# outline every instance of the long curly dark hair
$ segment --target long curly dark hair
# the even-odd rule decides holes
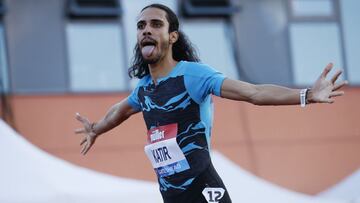
[[[171,9],[164,5],[160,4],[152,4],[142,8],[141,12],[148,8],[157,8],[166,11],[166,17],[169,23],[169,33],[176,31],[179,33],[178,40],[174,43],[172,47],[173,59],[177,61],[183,60],[188,61],[199,62],[200,60],[192,44],[187,37],[183,32],[179,31],[179,21],[176,15]],[[140,79],[145,76],[149,74],[149,69],[148,64],[144,60],[140,48],[137,42],[134,49],[134,55],[131,67],[127,70],[130,78],[135,77]]]

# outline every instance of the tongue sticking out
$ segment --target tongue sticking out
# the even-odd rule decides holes
[[[153,45],[146,45],[148,46],[144,46],[142,49],[142,54],[145,56],[149,57],[152,53],[154,50],[155,46]]]

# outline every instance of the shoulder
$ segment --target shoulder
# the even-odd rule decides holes
[[[137,88],[142,86],[146,86],[151,82],[151,78],[150,75],[147,75],[143,77],[138,81],[137,86]]]
[[[183,61],[182,60],[183,65],[181,66],[186,68],[201,69],[206,69],[208,68],[215,69],[210,66],[210,65],[203,63],[199,62]]]
[[[150,84],[151,80],[150,76],[148,75],[147,75],[143,77],[142,78],[137,80],[138,81],[134,81],[133,85],[135,84],[135,87],[134,85],[132,91],[132,95],[137,95],[140,88],[141,89],[143,87],[148,86]]]
[[[204,63],[196,62],[183,61],[182,69],[182,73],[183,71],[184,75],[195,76],[204,76],[209,74],[218,73],[218,71],[214,68],[209,65]]]

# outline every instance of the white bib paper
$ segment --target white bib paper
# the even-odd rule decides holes
[[[177,131],[177,124],[168,124],[170,125],[161,126],[152,129],[148,131],[148,145],[145,146],[144,150],[150,161],[154,169],[160,177],[168,176],[177,173],[181,172],[190,168],[188,163],[184,154],[177,143],[176,139]]]

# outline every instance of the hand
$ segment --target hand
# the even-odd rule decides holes
[[[344,93],[344,91],[337,91],[349,82],[346,81],[342,81],[339,83],[335,84],[338,78],[342,73],[342,70],[338,70],[335,74],[331,79],[330,81],[325,79],[327,75],[331,70],[334,64],[330,63],[325,67],[325,68],[323,72],[317,80],[311,89],[308,95],[308,101],[311,103],[333,103],[334,101],[333,97],[342,96]]]
[[[76,113],[76,119],[82,123],[84,127],[82,128],[76,129],[75,132],[77,134],[85,134],[85,136],[81,142],[80,145],[83,145],[81,152],[81,154],[85,155],[90,149],[94,143],[97,137],[96,133],[93,130],[92,125],[87,118],[82,116],[78,113]]]

